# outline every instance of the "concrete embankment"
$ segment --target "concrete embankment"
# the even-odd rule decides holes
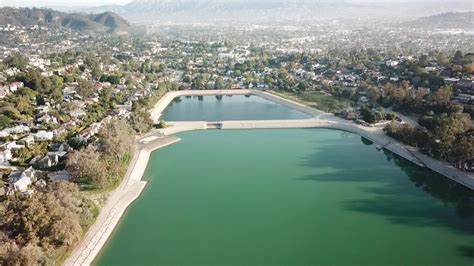
[[[314,117],[316,117],[319,115],[325,113],[321,111],[310,107],[289,99],[284,98],[280,96],[267,92],[255,90],[250,90],[252,95],[255,95],[280,104],[287,107],[298,110],[298,111],[309,114]]]
[[[81,242],[73,251],[69,257],[65,262],[65,265],[90,265],[110,236],[126,210],[128,206],[136,200],[144,189],[146,182],[141,180],[147,165],[151,152],[162,147],[178,142],[181,139],[171,136],[150,136],[146,139],[139,142],[137,151],[135,153],[127,173],[122,183],[109,197],[106,204],[102,209],[95,223],[91,226]]]

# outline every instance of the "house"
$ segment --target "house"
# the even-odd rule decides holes
[[[54,152],[67,152],[65,153],[72,151],[72,149],[68,143],[66,142],[62,142],[64,143],[56,143],[49,145],[49,149]]]
[[[22,82],[13,82],[15,83],[11,83],[9,86],[10,91],[13,92],[17,91],[19,89],[24,87],[24,83]]]
[[[417,91],[425,94],[429,94],[431,91],[431,89],[426,87],[419,87],[418,86]]]
[[[25,145],[29,146],[35,143],[35,140],[33,135],[30,135],[26,136],[19,140],[21,142],[25,143]]]
[[[474,95],[474,80],[465,79],[461,79],[463,80],[458,81],[456,85],[457,88],[463,92],[461,93],[472,95]]]
[[[121,106],[116,108],[115,108],[113,112],[116,115],[122,117],[129,117],[130,115],[130,111],[129,111],[125,108]]]
[[[37,123],[45,123],[49,124],[51,123],[56,124],[58,123],[57,118],[46,113],[42,113],[44,114],[39,116],[38,117],[36,120]]]
[[[75,109],[77,110],[70,111],[69,114],[72,118],[78,118],[83,117],[87,115],[85,111],[81,109]]]
[[[59,161],[59,157],[58,154],[54,153],[49,153],[41,159],[36,162],[36,165],[41,169],[47,169],[52,167],[58,165]]]
[[[67,127],[64,125],[61,126],[53,130],[53,133],[55,137],[59,136],[68,132]]]
[[[36,110],[37,112],[41,114],[42,113],[47,113],[50,109],[51,108],[47,105],[41,105],[37,107]]]
[[[359,98],[359,102],[362,104],[365,104],[369,102],[369,99],[365,96],[363,96]]]
[[[456,84],[459,80],[460,79],[454,78],[445,78],[444,81],[446,84],[451,85]]]
[[[65,87],[63,90],[63,98],[65,99],[74,100],[76,93],[76,91],[74,87]]]
[[[468,104],[469,103],[474,102],[474,97],[473,95],[465,94],[460,94],[455,97],[455,101],[459,102],[460,103]]]
[[[35,172],[35,170],[31,167],[29,167],[29,168],[23,171],[15,171],[10,174],[8,178],[9,186],[9,190],[12,192],[17,191],[21,192],[25,192],[29,189],[28,188],[32,183],[32,182],[36,181]]]
[[[15,142],[17,141],[14,141],[4,144],[5,148],[9,150],[18,150],[22,148],[25,148],[25,145],[20,145]]]
[[[28,165],[32,166],[36,166],[38,161],[42,159],[42,156],[41,155],[37,155],[28,162]]]
[[[38,141],[45,141],[52,140],[54,136],[53,132],[49,131],[41,130],[35,134],[35,139]]]
[[[386,66],[390,67],[394,67],[398,65],[399,63],[398,61],[390,60],[389,60],[385,62]]]
[[[19,125],[12,128],[8,128],[3,130],[10,132],[8,133],[12,134],[19,134],[23,133],[30,132],[30,127],[22,125]]]
[[[0,132],[0,138],[5,138],[11,135],[9,132],[3,130],[1,131]]]
[[[7,149],[3,151],[0,151],[0,163],[5,163],[11,160],[12,159],[12,155],[11,150]]]
[[[83,139],[87,140],[91,137],[98,133],[100,128],[100,124],[99,126],[95,125],[99,123],[96,123],[80,132],[79,134]]]
[[[71,179],[71,175],[66,171],[58,171],[56,172],[52,172],[48,174],[48,178],[52,181],[67,181]]]

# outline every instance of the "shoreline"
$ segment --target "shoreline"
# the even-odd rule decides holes
[[[252,129],[312,128],[324,128],[344,131],[356,134],[367,139],[421,167],[426,167],[474,191],[474,174],[463,172],[446,163],[431,158],[423,154],[414,148],[403,144],[387,136],[381,128],[362,126],[302,104],[267,92],[251,90],[208,90],[206,91],[179,91],[169,92],[159,100],[151,112],[152,120],[158,121],[162,113],[174,98],[182,96],[229,95],[242,95],[249,94],[261,97],[311,115],[313,118],[289,120],[258,120],[236,121],[218,121],[214,122],[198,121],[180,122],[166,121],[172,126],[148,133],[138,141],[138,145],[126,175],[117,189],[113,191],[107,202],[101,210],[96,222],[92,225],[67,259],[63,265],[90,265],[103,247],[118,224],[121,218],[129,206],[138,198],[148,182],[142,180],[150,156],[153,151],[180,141],[180,139],[171,135],[181,132],[189,131],[213,129],[233,130]]]

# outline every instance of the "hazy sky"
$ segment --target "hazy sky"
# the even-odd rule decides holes
[[[17,6],[15,7],[24,6],[35,6],[39,7],[46,6],[97,6],[101,5],[120,4],[125,4],[133,0],[65,0],[8,0],[0,0],[0,6]]]
[[[95,6],[117,4],[121,5],[134,1],[132,0],[0,0],[0,6],[28,7],[34,6],[39,7],[80,7]],[[394,2],[398,3],[402,2],[446,2],[467,1],[471,0],[346,0],[346,2],[370,2],[374,3],[387,2]]]

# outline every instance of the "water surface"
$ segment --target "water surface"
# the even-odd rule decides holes
[[[335,130],[317,129],[287,129],[283,130],[213,131],[200,131],[177,134],[183,141],[152,153],[145,177],[149,182],[143,193],[127,212],[95,263],[99,265],[470,265],[474,262],[474,197],[472,192],[441,176],[417,167],[403,159],[388,152],[377,151],[374,145],[354,134]]]
[[[214,121],[237,120],[268,120],[301,119],[310,118],[310,115],[274,102],[255,95],[233,95],[231,96],[192,96],[175,98],[169,106],[165,110],[162,118],[167,121]]]

